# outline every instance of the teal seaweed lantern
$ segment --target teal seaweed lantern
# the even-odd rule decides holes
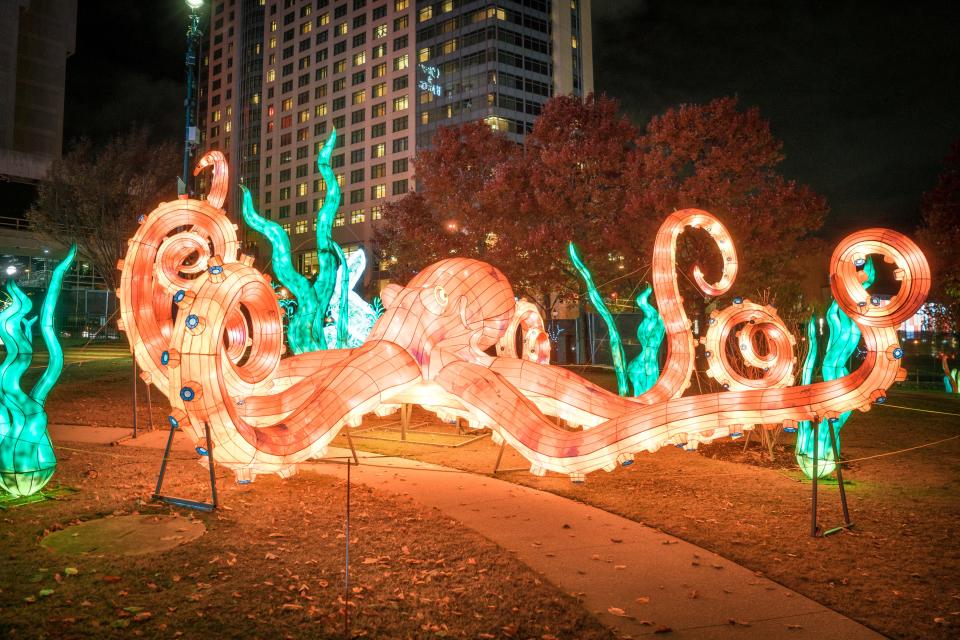
[[[76,254],[76,245],[72,245],[65,259],[54,270],[39,317],[39,324],[41,334],[49,354],[47,367],[28,395],[20,386],[22,377],[32,362],[32,326],[38,317],[26,318],[32,308],[32,302],[13,280],[8,280],[5,287],[12,301],[0,314],[0,337],[7,354],[0,366],[0,400],[2,407],[0,414],[0,487],[16,498],[30,496],[41,490],[54,474],[56,459],[47,429],[47,416],[44,410],[45,400],[63,370],[63,353],[54,330],[54,311],[61,291],[63,279]]]
[[[834,300],[827,311],[826,318],[829,329],[829,337],[821,368],[823,381],[832,381],[849,374],[846,364],[857,347],[861,337],[860,328],[839,307]],[[795,451],[797,462],[805,474],[812,478],[814,473],[813,462],[814,432],[811,421],[803,421],[799,423]],[[831,444],[829,424],[825,419],[818,424],[817,451],[817,477],[824,477],[833,472],[836,466],[835,455]],[[817,353],[817,344],[814,317],[807,325],[809,349],[803,366],[801,384],[811,384]],[[870,287],[876,276],[872,258],[868,258],[863,267],[866,278],[862,284],[865,289]],[[841,414],[833,423],[838,452],[840,447],[839,432],[851,415],[849,411]]]
[[[660,347],[665,335],[665,328],[663,320],[656,308],[650,303],[649,299],[653,291],[652,286],[648,285],[646,289],[636,297],[637,306],[644,312],[644,318],[639,324],[637,330],[637,337],[642,350],[629,364],[627,368],[627,374],[633,389],[633,396],[640,396],[652,387],[659,378],[660,372],[658,356]]]
[[[335,129],[322,148],[317,159],[318,168],[326,184],[325,198],[317,216],[316,234],[318,261],[318,273],[313,283],[297,271],[293,264],[289,237],[280,225],[262,217],[256,211],[249,191],[242,186],[243,196],[242,216],[249,226],[266,237],[272,248],[271,266],[278,281],[297,298],[296,313],[288,319],[288,343],[293,354],[315,351],[328,348],[325,332],[325,320],[334,305],[338,312],[335,321],[335,348],[347,348],[350,336],[348,327],[350,300],[350,270],[339,268],[347,264],[342,249],[332,239],[332,228],[341,197],[341,190],[330,163],[336,139]],[[337,300],[333,306],[331,300],[336,291]]]
[[[626,396],[628,392],[624,351],[620,337],[612,316],[599,293],[593,281],[591,273],[579,257],[575,245],[571,242],[568,246],[569,256],[573,265],[585,282],[590,300],[605,322],[608,330],[612,358],[617,380],[619,396]]]

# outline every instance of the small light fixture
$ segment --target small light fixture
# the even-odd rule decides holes
[[[186,4],[192,11],[196,11],[203,7],[203,0],[185,0]]]
[[[6,275],[11,276],[15,275],[17,272],[17,267],[14,265],[8,265],[5,270]]]

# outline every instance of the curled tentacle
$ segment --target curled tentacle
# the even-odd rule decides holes
[[[739,390],[789,386],[793,383],[795,358],[793,352],[795,340],[783,322],[772,307],[759,305],[748,300],[742,300],[721,311],[715,311],[710,315],[708,332],[703,339],[708,366],[707,373],[727,389]],[[731,333],[737,329],[737,351],[747,365],[759,371],[757,375],[747,375],[739,370],[731,358],[727,345]],[[762,335],[767,347],[767,352],[761,355],[757,349],[757,337]]]
[[[516,310],[504,334],[497,343],[497,354],[501,357],[522,358],[542,364],[548,364],[550,356],[550,343],[545,328],[543,320],[536,305],[526,300],[521,300],[516,303]],[[516,333],[519,328],[522,332],[522,339],[523,351],[522,355],[517,352],[516,341]]]
[[[707,283],[699,266],[694,268],[694,279],[703,292],[709,295],[720,295],[729,289],[736,275],[737,267],[736,254],[728,231],[713,215],[698,209],[685,209],[673,213],[662,224],[656,236],[652,266],[652,284],[667,334],[667,355],[661,376],[655,385],[636,399],[644,403],[656,403],[680,396],[689,385],[694,365],[695,345],[678,287],[676,272],[676,246],[678,237],[686,227],[700,228],[708,232],[720,250],[723,262],[722,278],[715,284]]]
[[[213,176],[210,189],[206,200],[217,209],[222,209],[228,192],[228,185],[229,171],[227,162],[223,153],[218,150],[210,150],[200,158],[194,171],[195,176],[207,167],[212,166],[213,170]]]
[[[214,267],[209,263],[214,256],[224,263],[237,261],[239,245],[235,227],[221,211],[207,202],[187,199],[164,203],[141,220],[141,225],[130,242],[126,256],[118,265],[122,272],[119,293],[121,316],[120,328],[126,331],[131,348],[140,366],[162,393],[168,394],[166,371],[162,361],[168,357],[168,340],[171,334],[173,318],[171,301],[179,303],[191,296],[199,275]]]
[[[255,474],[273,472],[288,476],[298,462],[321,453],[343,425],[359,423],[359,417],[379,406],[384,392],[419,380],[419,367],[398,347],[384,343],[369,344],[355,350],[331,351],[328,358],[319,359],[312,354],[288,359],[289,364],[281,368],[282,332],[279,306],[270,283],[254,268],[237,263],[223,265],[222,279],[216,281],[208,273],[201,276],[193,299],[176,323],[171,342],[180,357],[176,366],[169,366],[171,401],[179,425],[190,430],[197,441],[204,437],[204,422],[209,425],[214,446],[219,449],[218,462],[235,470],[241,479],[251,479]],[[294,364],[302,358],[314,364],[298,370]]]

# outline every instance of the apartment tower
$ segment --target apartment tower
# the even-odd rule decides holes
[[[316,268],[315,213],[323,201],[325,186],[316,167],[316,154],[335,127],[338,137],[331,164],[343,193],[334,225],[334,238],[347,254],[364,247],[368,258],[367,280],[379,278],[373,259],[373,224],[383,216],[384,203],[415,188],[412,160],[418,148],[428,146],[436,128],[480,119],[520,142],[551,95],[591,93],[593,85],[589,0],[523,0],[494,2],[470,0],[212,0],[208,47],[204,63],[206,82],[200,95],[206,111],[201,147],[225,151],[232,170],[229,210],[239,218],[239,184],[249,188],[260,213],[282,225],[289,235],[299,271],[308,275]],[[246,250],[266,259],[270,246],[252,230],[243,234]]]

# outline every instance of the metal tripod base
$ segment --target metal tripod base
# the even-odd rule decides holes
[[[819,476],[818,457],[819,418],[813,421],[814,434],[813,445],[812,503],[811,516],[811,537],[825,537],[851,528],[855,525],[850,519],[842,473],[842,466],[834,426],[834,420],[828,419],[828,425],[831,445],[834,455],[836,473],[840,495],[843,518],[843,524],[826,530],[821,533],[817,520],[818,476]]]
[[[216,489],[215,470],[213,451],[213,445],[210,435],[209,425],[204,423],[207,448],[206,453],[208,460],[209,478],[212,498],[210,503],[169,496],[162,495],[161,490],[166,470],[167,463],[174,435],[180,427],[171,426],[162,461],[155,491],[151,496],[152,500],[191,509],[208,512],[215,510],[218,506],[218,498]]]

